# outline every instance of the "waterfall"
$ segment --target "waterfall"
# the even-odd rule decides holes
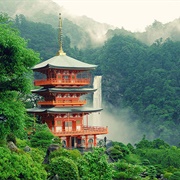
[[[101,108],[102,106],[102,93],[101,84],[102,76],[95,76],[94,79],[93,85],[94,89],[98,89],[94,92],[93,99],[93,107],[96,108]],[[93,121],[92,121],[94,126],[100,126],[101,124],[101,116],[100,112],[96,112],[94,113],[93,114]]]

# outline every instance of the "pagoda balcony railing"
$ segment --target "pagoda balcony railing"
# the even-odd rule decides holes
[[[90,78],[73,79],[63,79],[49,78],[51,79],[47,79],[35,80],[34,83],[35,86],[44,86],[51,85],[55,86],[59,85],[64,86],[70,86],[74,85],[78,86],[82,86],[90,84]]]
[[[76,101],[70,100],[63,100],[59,101],[60,100],[56,101],[38,101],[38,105],[47,105],[62,106],[80,106],[85,105],[87,101],[85,100],[81,100],[77,101],[76,99]]]
[[[63,131],[52,131],[52,133],[56,136],[62,137],[66,136],[70,136],[85,135],[95,135],[108,134],[108,127],[104,127],[92,126],[84,126],[80,129],[82,130],[77,130],[75,131],[71,130],[67,131],[69,130]]]

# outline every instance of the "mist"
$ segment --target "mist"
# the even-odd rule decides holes
[[[133,122],[133,120],[131,116],[130,110],[126,109],[116,109],[109,111],[107,104],[106,107],[103,111],[102,110],[101,117],[102,126],[108,126],[108,130],[109,132],[106,136],[108,141],[109,140],[121,142],[125,144],[132,143],[133,145],[142,138],[143,135],[141,134],[139,129],[138,128],[137,123]]]
[[[119,109],[111,106],[106,103],[107,104],[102,105],[103,110],[100,112],[89,115],[89,125],[92,126],[97,126],[108,127],[108,134],[104,135],[98,135],[98,139],[103,139],[105,136],[107,139],[107,141],[114,141],[121,142],[125,144],[131,143],[133,145],[141,140],[143,136],[143,132],[142,134],[141,131],[138,127],[137,121],[134,121],[133,117],[132,116],[132,112],[128,109]]]

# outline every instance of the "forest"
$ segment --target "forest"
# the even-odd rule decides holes
[[[180,143],[179,139],[180,135],[180,78],[180,41],[175,42],[170,39],[165,40],[161,39],[156,40],[151,46],[146,45],[138,40],[134,37],[126,35],[116,35],[110,39],[101,47],[93,49],[79,49],[76,47],[71,47],[70,39],[66,36],[64,36],[63,43],[63,48],[68,56],[90,63],[99,65],[94,74],[97,75],[102,75],[103,77],[102,87],[103,93],[103,101],[109,104],[108,109],[117,109],[117,111],[124,108],[128,109],[131,117],[131,123],[135,123],[138,124],[139,130],[147,137],[160,138],[172,145],[177,145]],[[22,15],[16,16],[15,25],[19,30],[22,37],[29,41],[27,46],[40,53],[41,61],[46,60],[55,55],[58,49],[58,32],[50,25],[40,23],[36,23],[26,20],[25,16]]]
[[[142,133],[142,139],[135,144],[118,142],[105,143],[105,142],[99,143],[97,148],[94,148],[87,152],[81,152],[76,149],[72,150],[68,150],[61,147],[61,143],[59,139],[53,137],[46,125],[39,124],[34,118],[26,114],[26,107],[30,105],[28,100],[31,98],[30,90],[32,89],[33,75],[31,68],[40,61],[46,60],[55,55],[58,49],[57,31],[50,25],[28,21],[23,15],[16,16],[15,20],[10,19],[8,15],[2,14],[0,16],[0,158],[0,179],[30,179],[44,179],[105,180],[156,179],[163,179],[178,180],[180,176],[180,146],[179,142],[180,130],[180,82],[179,78],[180,72],[180,41],[175,42],[170,39],[165,40],[159,39],[149,46],[142,43],[134,37],[125,35],[117,35],[106,41],[103,46],[93,49],[79,49],[76,47],[71,47],[70,39],[66,36],[63,37],[63,46],[66,53],[70,56],[88,63],[93,63],[99,65],[94,74],[103,75],[103,101],[107,102],[112,106],[108,107],[119,109],[128,108],[131,116],[132,123],[137,123]],[[49,154],[47,152],[48,147],[53,144],[58,148]]]

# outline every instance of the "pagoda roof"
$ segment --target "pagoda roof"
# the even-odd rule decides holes
[[[39,88],[41,89],[37,89],[30,91],[33,93],[49,92],[76,92],[74,93],[82,92],[89,93],[90,92],[94,92],[98,89],[88,88]]]
[[[98,66],[97,65],[85,63],[86,62],[82,62],[66,55],[59,55],[55,56],[47,60],[36,65],[32,68],[34,71],[38,71],[39,70],[48,68],[61,69],[70,69],[85,70],[89,70],[94,69]]]
[[[68,107],[60,107],[44,108],[40,108],[36,107],[36,108],[27,109],[27,112],[32,113],[44,113],[42,112],[50,113],[71,113],[75,112],[73,113],[82,112],[90,112],[88,113],[94,112],[98,112],[102,110],[102,108],[85,107],[74,107],[76,108]]]

